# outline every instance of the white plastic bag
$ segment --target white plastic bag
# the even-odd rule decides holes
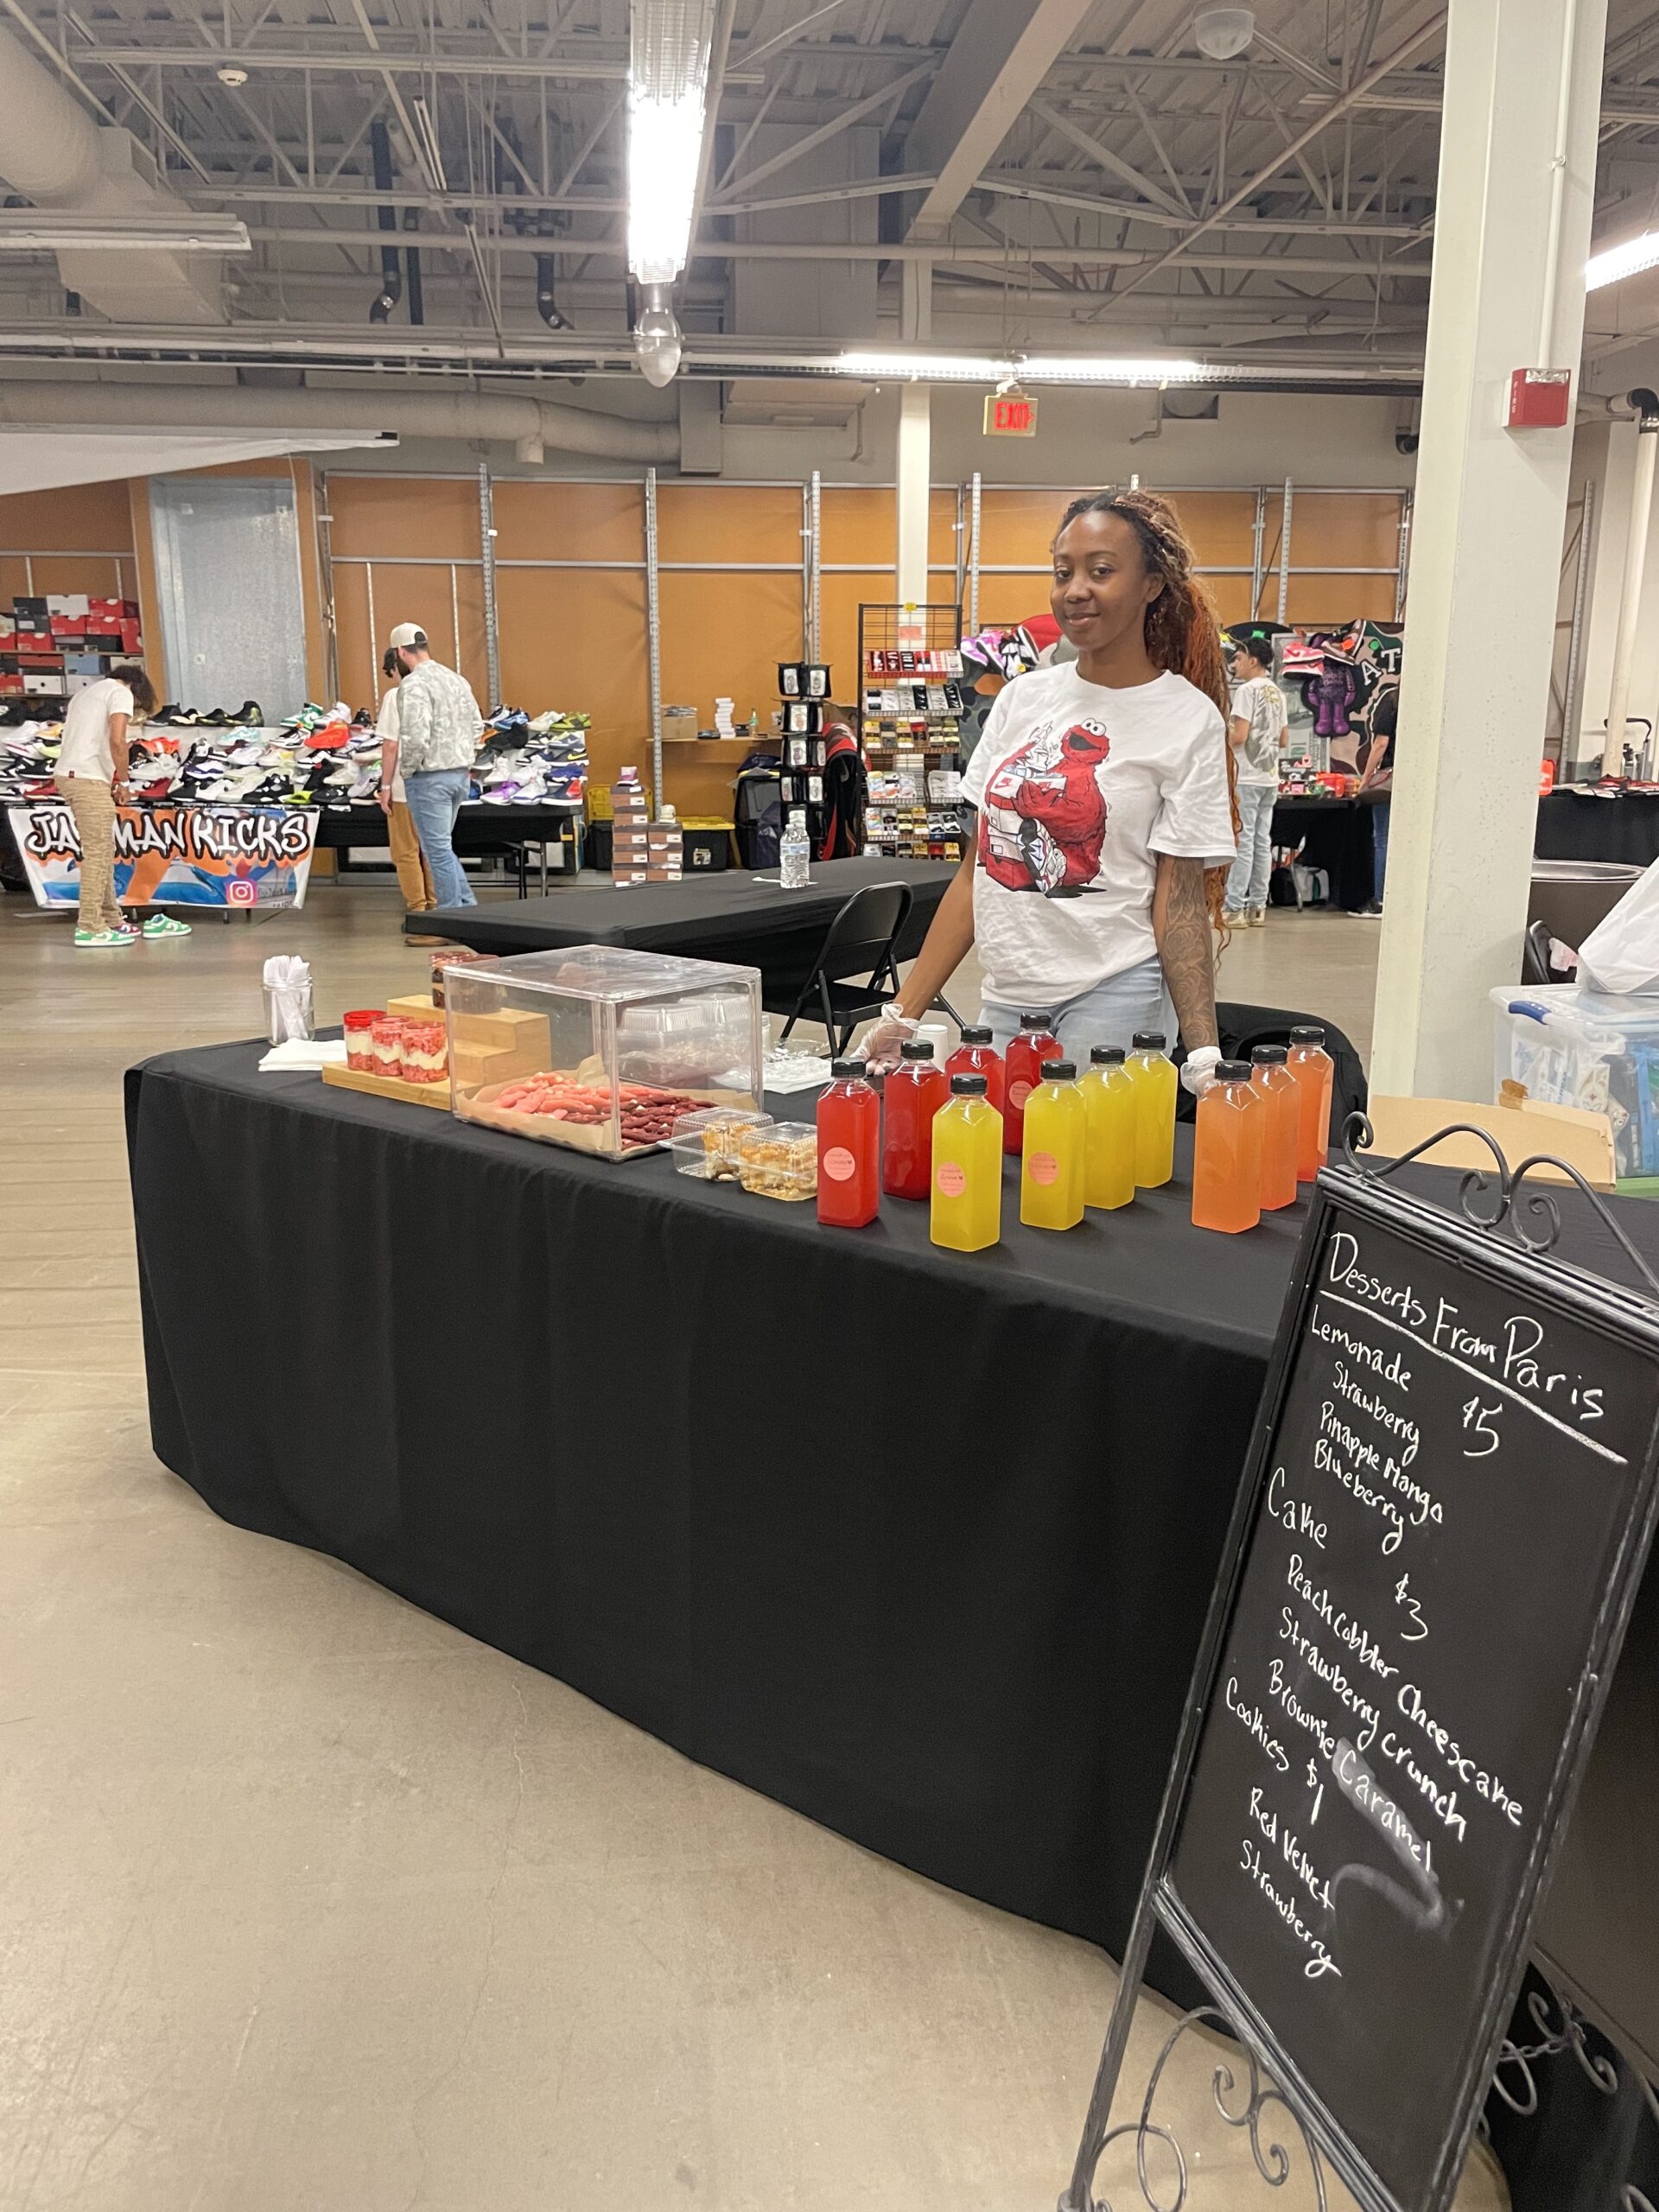
[[[1653,862],[1580,947],[1579,981],[1582,985],[1599,991],[1623,994],[1659,995],[1659,861]]]

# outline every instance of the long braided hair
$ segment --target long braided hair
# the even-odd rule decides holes
[[[1055,539],[1083,513],[1119,514],[1135,531],[1147,575],[1159,579],[1163,588],[1145,611],[1144,644],[1154,665],[1182,677],[1216,704],[1225,723],[1230,713],[1230,693],[1218,620],[1206,588],[1193,572],[1193,550],[1172,506],[1154,493],[1137,489],[1100,492],[1074,499],[1063,512]],[[1206,899],[1214,925],[1224,935],[1221,921],[1228,871],[1225,867],[1205,870]],[[1234,834],[1240,826],[1234,750],[1223,736]]]

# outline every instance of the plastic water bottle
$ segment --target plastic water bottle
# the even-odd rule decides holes
[[[779,844],[781,887],[786,889],[800,889],[809,887],[810,846],[804,822],[798,814],[791,817],[785,828]]]

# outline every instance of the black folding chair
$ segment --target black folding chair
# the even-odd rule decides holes
[[[913,893],[906,883],[867,886],[850,897],[830,923],[811,970],[802,987],[781,1032],[785,1039],[816,993],[820,1015],[836,1056],[842,1054],[858,1021],[879,1011],[900,988],[894,950],[911,912]]]
[[[1550,931],[1543,920],[1531,922],[1524,933],[1522,947],[1521,982],[1523,985],[1547,985],[1560,980],[1554,969],[1550,957]]]

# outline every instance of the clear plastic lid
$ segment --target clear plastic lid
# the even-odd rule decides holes
[[[534,952],[499,958],[486,972],[489,983],[501,987],[521,983],[589,1001],[623,1004],[735,986],[747,989],[760,975],[757,969],[642,950],[629,947],[595,944]]]

